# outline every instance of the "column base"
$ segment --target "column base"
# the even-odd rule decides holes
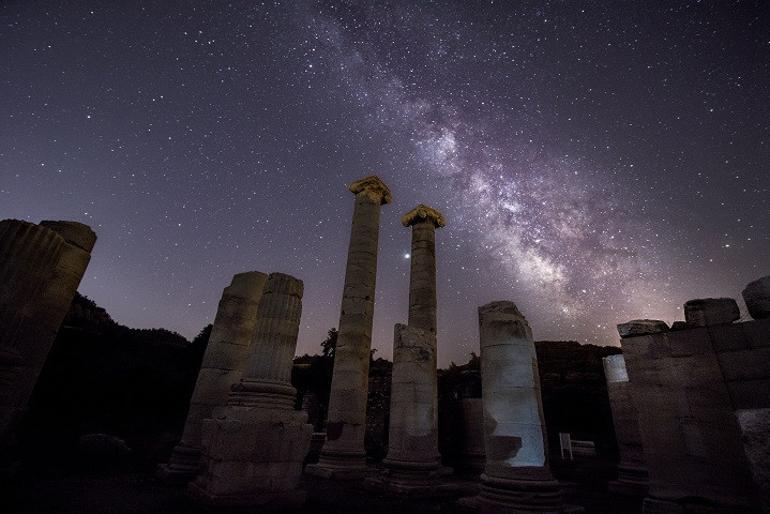
[[[428,473],[419,473],[409,474],[401,472],[395,473],[387,469],[368,477],[364,481],[364,488],[372,491],[414,498],[442,498],[463,496],[478,493],[479,487],[477,481],[449,479],[445,478],[451,474],[451,468],[440,468]]]
[[[257,492],[249,494],[238,494],[220,495],[214,494],[193,482],[188,485],[189,494],[194,499],[206,505],[214,507],[258,507],[263,511],[274,511],[283,512],[287,510],[298,510],[304,505],[307,494],[304,490],[297,490],[273,492]]]
[[[481,512],[485,514],[558,513],[573,512],[580,512],[582,508],[566,506],[563,502],[559,483],[543,468],[523,468],[515,471],[518,476],[508,478],[492,477],[486,474],[482,474],[481,492],[478,498]]]
[[[202,468],[201,461],[201,449],[188,446],[180,443],[174,449],[168,463],[160,465],[156,473],[156,477],[161,481],[167,484],[175,484],[180,485],[188,483],[198,475]]]
[[[305,473],[309,475],[332,480],[348,481],[349,480],[360,480],[369,475],[371,471],[366,464],[366,456],[365,452],[340,452],[336,451],[332,452],[322,450],[318,463],[314,464],[310,464],[305,467]]]

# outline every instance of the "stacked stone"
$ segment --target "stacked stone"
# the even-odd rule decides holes
[[[0,325],[0,412],[0,438],[6,441],[25,408],[60,325],[67,311],[88,263],[95,236],[87,226],[73,222],[62,221],[56,222],[46,221],[39,225],[17,220],[5,220],[0,223]]]
[[[363,477],[366,470],[366,454],[364,444],[369,366],[376,281],[380,207],[393,201],[390,190],[377,176],[370,176],[351,184],[349,189],[355,196],[355,202],[340,318],[338,339],[336,347],[327,421],[327,438],[320,455],[319,462],[306,468],[307,473],[334,479],[354,479]]]
[[[486,465],[482,480],[482,488],[478,500],[483,513],[560,512],[564,510],[559,485],[548,469],[545,430],[537,360],[532,334],[529,325],[514,303],[507,301],[498,301],[479,307],[482,387],[485,435]]]
[[[629,381],[624,358],[622,354],[618,354],[602,358],[615,431],[620,457],[617,480],[610,482],[609,487],[613,491],[624,494],[643,496],[647,493],[648,477],[639,428],[638,412],[633,402],[629,389]]]
[[[629,379],[629,390],[638,415],[645,459],[649,474],[649,492],[644,502],[645,512],[677,513],[709,505],[709,512],[753,512],[760,505],[764,476],[770,476],[765,458],[757,459],[765,471],[753,464],[751,454],[770,455],[770,439],[763,427],[770,426],[770,368],[770,319],[735,323],[739,316],[738,303],[728,298],[689,300],[684,307],[686,322],[676,324],[667,332],[662,322],[647,322],[647,330],[638,322],[618,326]],[[629,331],[631,324],[638,328]]]
[[[189,486],[193,494],[212,504],[262,506],[279,508],[296,507],[304,501],[304,495],[297,487],[301,476],[303,461],[308,452],[312,430],[305,412],[293,409],[296,393],[290,382],[292,359],[295,353],[301,313],[302,282],[288,275],[273,273],[269,277],[259,304],[257,322],[242,379],[232,387],[227,407],[215,411],[213,419],[204,420],[202,429],[203,471]]]
[[[388,453],[383,462],[388,471],[389,486],[401,489],[429,485],[434,473],[440,466],[440,455],[438,450],[436,354],[437,350],[436,329],[437,311],[435,229],[446,225],[442,214],[430,207],[421,204],[404,216],[401,223],[406,227],[412,227],[411,262],[409,305],[409,326],[398,324],[395,328]]]
[[[214,409],[226,406],[232,385],[239,381],[247,360],[248,352],[256,327],[258,307],[267,278],[266,274],[255,271],[237,274],[233,278],[230,285],[224,289],[219,305],[190,404],[182,438],[175,448],[168,463],[159,469],[159,477],[165,481],[183,483],[193,479],[200,470],[201,442],[201,429],[203,420],[212,418]]]

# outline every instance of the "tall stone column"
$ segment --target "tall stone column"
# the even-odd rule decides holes
[[[0,441],[8,442],[6,438],[12,429],[11,425],[17,410],[26,382],[23,377],[25,361],[20,345],[24,340],[24,327],[29,328],[27,320],[35,317],[40,305],[40,294],[50,281],[66,243],[61,236],[48,228],[18,220],[3,220],[0,224]]]
[[[312,430],[305,412],[293,409],[296,391],[291,385],[290,378],[301,314],[302,282],[288,275],[273,272],[269,277],[259,304],[257,323],[242,380],[232,386],[227,407],[214,411],[213,418],[204,420],[202,429],[203,471],[190,486],[191,493],[209,503],[220,505],[243,505],[276,508],[298,507],[304,500],[304,494],[296,489],[301,477],[303,461],[309,449]]]
[[[212,418],[213,410],[226,405],[232,385],[238,382],[247,363],[248,351],[256,328],[258,307],[268,275],[256,271],[237,274],[233,278],[230,285],[224,289],[219,305],[190,404],[182,438],[175,448],[168,463],[159,469],[159,478],[169,482],[183,483],[193,479],[200,469],[202,420]]]
[[[19,383],[20,393],[16,419],[21,419],[46,360],[90,261],[91,253],[97,238],[90,226],[72,221],[47,221],[40,222],[40,227],[45,227],[59,234],[64,240],[60,256],[51,276],[42,288],[37,309],[24,323],[21,336],[16,346],[24,361],[24,371]]]
[[[610,489],[619,493],[643,496],[647,493],[648,485],[648,475],[645,462],[639,425],[638,412],[633,402],[629,388],[629,380],[624,357],[621,353],[602,358],[615,431],[620,457],[620,461],[618,465],[618,478],[609,484]]]
[[[355,204],[341,310],[338,339],[336,347],[327,422],[327,438],[318,463],[307,467],[306,472],[327,478],[344,479],[361,478],[366,468],[366,456],[364,444],[368,382],[377,264],[380,206],[391,202],[392,196],[387,186],[375,175],[352,183],[349,188],[355,196]]]
[[[479,501],[482,512],[507,513],[538,512],[561,512],[563,508],[558,482],[553,479],[547,464],[547,451],[537,358],[530,327],[513,302],[499,301],[479,307],[482,386],[484,417],[486,462]]]
[[[445,220],[442,214],[430,207],[421,204],[401,218],[405,227],[412,227],[411,261],[409,305],[409,325],[396,325],[395,331],[388,456],[383,462],[389,472],[388,480],[394,488],[400,482],[424,482],[440,467],[437,424],[436,329],[437,310],[435,228],[445,226]]]

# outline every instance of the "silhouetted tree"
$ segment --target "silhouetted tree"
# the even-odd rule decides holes
[[[335,328],[331,328],[328,332],[327,339],[321,343],[322,351],[322,355],[325,357],[329,357],[333,358],[334,356],[336,346],[338,337],[338,330]]]

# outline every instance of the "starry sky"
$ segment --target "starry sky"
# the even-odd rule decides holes
[[[770,4],[766,2],[502,1],[281,2],[164,0],[71,2],[4,0],[0,8],[0,218],[73,219],[92,225],[99,238],[80,291],[107,309],[117,321],[135,327],[166,327],[190,338],[213,319],[221,292],[234,273],[250,270],[287,272],[305,281],[305,298],[298,353],[316,353],[329,327],[337,326],[354,198],[345,185],[368,174],[378,174],[392,189],[395,201],[382,209],[374,340],[379,356],[391,357],[393,324],[407,320],[410,234],[398,219],[420,202],[444,213],[449,224],[438,231],[439,364],[464,361],[478,347],[477,306],[493,300],[513,299],[530,321],[536,339],[571,339],[593,344],[617,344],[616,324],[634,318],[682,319],[682,302],[695,297],[739,296],[744,284],[770,272]]]

